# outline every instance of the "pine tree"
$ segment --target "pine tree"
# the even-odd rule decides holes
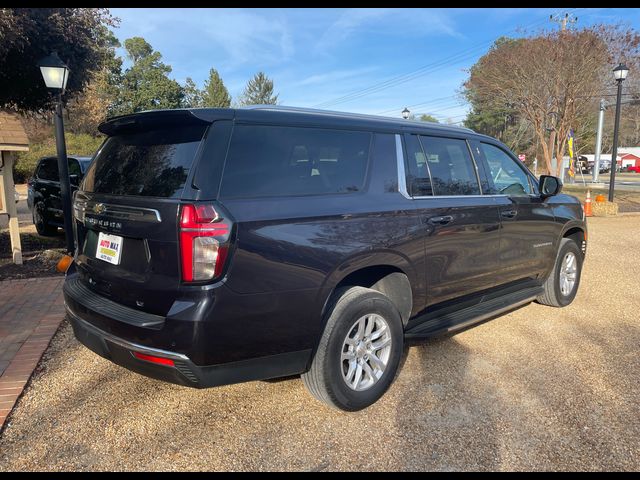
[[[272,104],[274,105],[278,103],[278,94],[274,94],[273,80],[269,79],[263,72],[258,72],[253,78],[249,80],[244,90],[240,100],[240,105],[249,105]]]
[[[199,89],[191,77],[187,77],[185,84],[183,88],[184,94],[184,106],[187,108],[196,108],[204,106],[203,99],[203,91]]]
[[[204,107],[221,108],[228,108],[231,104],[231,98],[227,89],[217,71],[212,68],[209,73],[209,77],[205,83],[202,93],[202,103]]]

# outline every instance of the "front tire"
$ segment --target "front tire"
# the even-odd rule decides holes
[[[376,402],[386,391],[394,380],[403,352],[404,333],[401,317],[395,305],[384,295],[377,291],[361,287],[353,287],[336,292],[329,308],[326,326],[309,371],[302,375],[303,382],[313,396],[332,407],[346,411],[357,411],[367,407]]]
[[[574,299],[577,293],[579,285],[583,261],[583,255],[578,246],[573,240],[564,237],[561,241],[557,257],[552,271],[543,285],[544,293],[537,298],[537,302],[545,305],[557,307],[563,307],[569,305]]]

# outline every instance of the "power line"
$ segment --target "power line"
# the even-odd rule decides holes
[[[357,99],[409,81],[434,72],[452,65],[452,61],[462,62],[474,57],[478,51],[484,50],[485,46],[483,45],[474,48],[472,53],[458,54],[452,57],[434,62],[423,67],[413,72],[393,78],[381,83],[372,86],[362,90],[353,92],[349,94],[331,101],[324,102],[313,106],[316,107],[326,107],[343,103]]]
[[[442,101],[447,100],[458,97],[458,95],[449,95],[451,96],[442,97],[427,101],[415,104],[410,105],[406,105],[406,108],[412,108],[428,104],[432,104],[439,103]],[[381,115],[399,110],[398,108],[392,108],[394,109],[390,109],[380,112],[378,112],[377,115]]]
[[[357,90],[332,100],[319,103],[313,106],[315,108],[324,108],[357,99],[397,85],[402,84],[451,65],[452,61],[462,62],[475,56],[476,52],[494,43],[495,39],[488,41],[471,48],[463,50],[445,59],[433,62],[406,74],[400,75],[370,86],[363,89]],[[547,21],[547,20],[534,22],[522,28],[530,28]],[[519,29],[512,29],[506,33],[511,33]],[[582,9],[572,9],[573,12]]]

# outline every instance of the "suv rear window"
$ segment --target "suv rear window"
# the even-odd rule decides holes
[[[59,181],[59,175],[57,158],[53,157],[54,158],[48,158],[42,159],[39,165],[37,173],[37,177],[42,180]],[[78,161],[74,158],[68,157],[68,171],[69,175],[81,175],[82,173]]]
[[[181,196],[185,182],[206,129],[204,125],[166,128],[109,137],[99,151],[84,177],[83,190],[88,192],[136,196],[170,197],[175,198]]]
[[[368,161],[371,136],[370,132],[277,126],[237,125],[234,130],[223,174],[221,197],[246,197],[344,193],[360,191],[363,187]]]

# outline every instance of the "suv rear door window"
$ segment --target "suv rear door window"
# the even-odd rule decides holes
[[[113,136],[108,138],[87,171],[83,185],[83,189],[88,192],[138,196],[167,197],[176,198],[181,196],[188,174],[207,126],[197,126],[180,126]]]
[[[405,140],[408,160],[407,177],[407,189],[410,195],[414,197],[419,196],[432,196],[433,192],[427,163],[425,154],[421,146],[417,135],[406,135]]]
[[[370,132],[261,125],[237,125],[234,130],[223,174],[221,197],[246,197],[346,193],[359,191],[363,188],[368,161],[371,136]]]
[[[434,195],[440,196],[449,195],[480,195],[480,190],[475,165],[470,155],[466,141],[461,139],[426,136],[419,136],[426,156],[432,183]]]

